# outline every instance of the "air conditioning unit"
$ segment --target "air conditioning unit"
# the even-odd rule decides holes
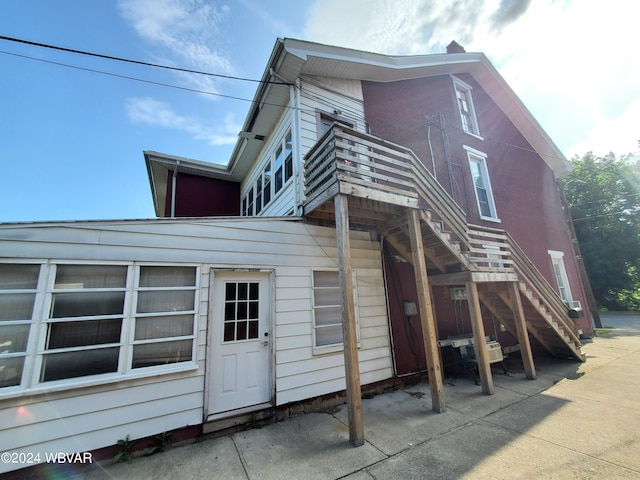
[[[566,301],[565,304],[567,308],[567,312],[569,317],[573,319],[581,318],[584,314],[579,301]]]
[[[496,341],[487,342],[487,347],[489,363],[502,362],[504,358],[501,345]]]

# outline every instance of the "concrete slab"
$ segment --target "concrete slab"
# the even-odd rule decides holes
[[[473,417],[461,414],[453,410],[449,410],[443,413],[435,413],[432,409],[430,394],[423,391],[429,392],[427,384],[407,390],[399,390],[362,401],[366,439],[387,455],[393,455],[473,421]],[[347,424],[348,420],[346,405],[333,415]]]
[[[637,473],[573,451],[539,439],[523,436],[507,429],[485,423],[480,421],[452,433],[433,442],[427,442],[366,470],[376,479],[386,479],[391,478],[395,480],[428,478],[433,479],[523,479],[542,478],[565,479],[636,478]]]
[[[480,386],[475,385],[472,379],[461,378],[454,383],[450,381],[445,384],[445,404],[448,410],[453,410],[462,414],[470,416],[474,418],[480,418],[527,398],[527,396],[516,392],[512,390],[499,387],[494,384],[495,393],[492,395],[486,395],[482,393]],[[428,385],[421,387],[428,393]]]
[[[252,430],[235,434],[235,442],[250,480],[280,480],[284,477],[297,480],[312,479],[337,479],[388,457],[366,441],[363,446],[355,448],[349,444],[348,428],[344,423],[328,414],[312,413],[298,417],[257,430]]]
[[[486,421],[557,445],[628,468],[640,471],[640,457],[632,452],[640,451],[640,434],[637,429],[640,424],[640,412],[617,405],[613,408],[610,404],[574,397],[566,398],[552,390],[527,399],[516,406],[506,408],[483,419]]]
[[[128,480],[134,478],[138,480],[173,480],[190,478],[194,479],[201,478],[221,478],[233,480],[244,480],[248,479],[231,436],[207,440],[184,447],[173,448],[152,456],[135,458],[131,463],[108,464],[111,461],[95,465],[81,477],[75,477],[85,480],[113,480],[117,479]],[[62,476],[54,478],[68,478]]]
[[[495,395],[483,395],[471,377],[445,383],[446,413],[438,414],[432,412],[429,385],[421,384],[363,401],[366,443],[357,449],[349,445],[346,406],[334,414],[309,414],[264,427],[169,450],[149,457],[135,458],[132,463],[112,465],[107,461],[82,472],[56,469],[54,465],[44,465],[29,478],[66,478],[77,480],[222,478],[234,480],[291,479],[330,479],[347,478],[352,480],[428,478],[439,479],[493,479],[544,478],[563,479],[640,478],[640,384],[637,373],[640,366],[640,336],[619,335],[611,337],[598,337],[583,347],[589,358],[587,364],[547,358],[537,358],[538,380],[526,380],[523,374],[504,375],[494,371]]]

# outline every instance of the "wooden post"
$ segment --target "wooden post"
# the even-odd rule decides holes
[[[509,282],[509,294],[518,340],[526,378],[533,380],[536,379],[536,372],[531,350],[522,303],[517,282]]]
[[[342,292],[342,322],[348,414],[349,434],[350,443],[355,447],[364,445],[364,431],[358,355],[353,283],[349,233],[348,199],[345,195],[339,194],[334,198],[338,255],[340,270],[340,285]]]
[[[474,347],[480,377],[482,392],[488,395],[494,394],[494,386],[490,366],[481,311],[478,293],[476,283],[472,281],[466,284],[467,295],[470,313],[471,324],[473,333]]]
[[[442,370],[437,343],[436,330],[429,284],[419,219],[416,209],[408,209],[407,214],[415,278],[418,296],[419,309],[428,373],[432,402],[432,409],[439,414],[446,411],[444,400],[444,392]]]

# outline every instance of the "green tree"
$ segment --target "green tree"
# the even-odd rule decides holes
[[[580,248],[595,298],[603,306],[610,310],[640,310],[640,162],[629,155],[617,158],[613,153],[600,158],[589,153],[581,158],[576,157],[572,160],[573,172],[562,180]]]

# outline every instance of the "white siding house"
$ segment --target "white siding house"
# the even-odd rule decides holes
[[[25,322],[7,322],[27,326],[28,338],[24,352],[0,352],[4,388],[0,389],[0,451],[22,452],[88,451],[111,445],[127,435],[135,439],[207,421],[267,405],[274,406],[344,390],[344,358],[339,344],[315,345],[313,272],[338,272],[335,229],[309,225],[294,219],[221,218],[199,219],[12,224],[0,225],[0,301],[19,297],[13,265],[41,264],[40,282],[34,290],[35,304],[32,316]],[[70,379],[63,373],[49,380],[44,374],[47,358],[61,346],[51,344],[54,333],[54,310],[62,301],[52,279],[55,266],[123,266],[132,271],[146,267],[190,267],[198,273],[194,288],[182,287],[184,291],[193,292],[196,301],[191,310],[194,334],[181,336],[182,341],[192,339],[194,348],[179,361],[132,368],[130,353],[124,355],[115,371],[95,374],[82,371]],[[377,382],[393,376],[379,243],[363,232],[353,232],[351,240],[359,315],[360,367],[363,383]],[[222,286],[230,283],[242,286],[264,281],[265,289],[260,293],[259,332],[229,339],[222,325],[241,323],[242,315],[230,318],[225,305],[243,303],[242,297],[226,297]],[[225,350],[226,341],[239,348],[255,343],[245,358],[266,358],[267,368],[252,378],[235,378],[234,365],[245,360]],[[240,390],[230,401],[228,384],[259,383],[266,397],[246,400]],[[136,337],[127,328],[137,330],[141,315],[129,314],[135,317],[114,343],[123,351],[135,345]],[[22,375],[7,372],[6,366],[13,357],[25,362]],[[140,297],[145,290],[141,279],[125,286]],[[16,328],[7,330],[7,336],[17,339]],[[73,292],[78,292],[81,285],[65,285]],[[328,287],[323,298],[332,299]]]

